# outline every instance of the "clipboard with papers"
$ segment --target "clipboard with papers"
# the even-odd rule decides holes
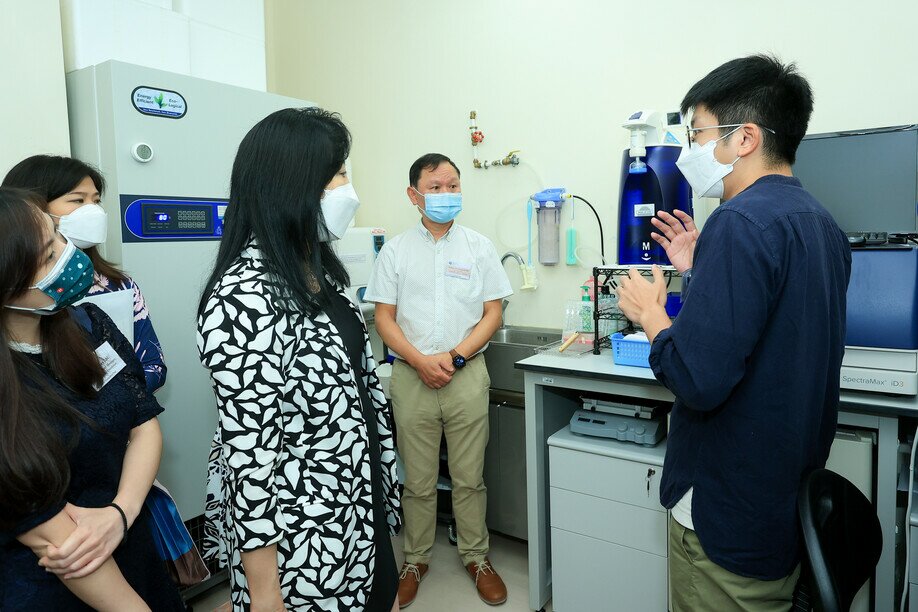
[[[132,347],[134,347],[134,292],[131,288],[112,292],[89,295],[77,304],[91,303],[102,309],[113,321],[118,328],[127,339]]]

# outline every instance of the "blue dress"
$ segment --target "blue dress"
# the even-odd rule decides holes
[[[94,305],[89,304],[72,309],[71,313],[91,328],[90,341],[95,349],[108,342],[127,365],[100,390],[96,398],[89,400],[75,395],[55,379],[42,360],[42,356],[23,353],[21,357],[30,359],[47,378],[48,383],[76,409],[95,421],[103,432],[81,424],[79,441],[69,455],[71,478],[65,497],[51,507],[25,517],[10,531],[0,531],[0,610],[31,610],[82,611],[91,609],[69,591],[57,576],[43,570],[32,550],[16,541],[16,537],[48,520],[60,512],[67,502],[83,507],[103,507],[114,499],[119,485],[130,430],[155,417],[163,410],[147,388],[143,370],[127,340],[103,311]],[[180,596],[154,546],[150,516],[145,506],[113,557],[126,580],[153,611],[185,610]]]

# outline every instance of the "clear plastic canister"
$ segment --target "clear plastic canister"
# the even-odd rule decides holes
[[[560,216],[561,212],[560,207],[539,207],[537,212],[538,216],[537,218],[539,234],[539,263],[543,265],[554,265],[559,262],[560,254]]]

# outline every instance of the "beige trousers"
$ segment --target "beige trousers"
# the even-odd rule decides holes
[[[405,487],[402,500],[405,518],[404,550],[406,562],[429,564],[435,536],[437,498],[436,493],[441,435],[445,433],[448,451],[448,462],[452,483],[452,504],[458,532],[458,551],[463,564],[482,561],[489,551],[489,536],[485,522],[486,510],[486,489],[483,479],[484,456],[489,434],[488,408],[490,380],[483,357],[479,356],[457,371],[448,385],[438,390],[428,388],[410,366],[399,360],[395,362],[390,383],[390,391],[396,425],[398,449],[405,468]]]
[[[702,548],[696,534],[670,517],[669,546],[670,606],[672,612],[785,612],[790,609],[796,585],[800,575],[800,565],[787,577],[771,581],[764,581],[737,575],[719,566],[709,559]]]

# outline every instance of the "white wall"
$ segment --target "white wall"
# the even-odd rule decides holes
[[[63,21],[66,70],[70,71],[113,59],[168,71],[260,90],[266,89],[265,60],[264,9],[263,0],[60,0]]]
[[[0,81],[3,93],[0,97],[0,180],[13,165],[26,157],[40,153],[68,155],[70,151],[59,9],[57,0],[0,0]]]
[[[528,195],[544,187],[560,185],[591,200],[604,218],[607,254],[615,254],[620,159],[628,134],[619,126],[632,111],[642,108],[675,110],[690,85],[727,59],[758,52],[774,52],[787,61],[794,60],[813,85],[816,101],[809,131],[815,132],[918,122],[918,80],[910,76],[918,62],[913,25],[918,22],[918,3],[910,0],[867,3],[823,0],[685,4],[671,0],[636,5],[594,0],[468,0],[450,3],[388,0],[266,0],[268,90],[312,100],[341,113],[354,135],[355,185],[364,204],[358,215],[358,224],[379,224],[397,234],[418,219],[404,195],[409,164],[424,152],[437,151],[450,155],[460,166],[466,205],[461,222],[492,237],[499,251],[516,250],[525,255],[526,235],[524,204]],[[564,298],[575,298],[588,268],[571,269],[563,264],[554,268],[538,267],[541,286],[536,293],[516,293],[507,312],[507,323],[560,327]],[[467,129],[469,109],[476,109],[486,138],[481,153],[490,160],[519,147],[524,164],[517,168],[473,170]],[[575,219],[582,244],[595,247],[599,238],[590,214],[580,210]],[[521,277],[507,262],[511,283],[517,289]]]

